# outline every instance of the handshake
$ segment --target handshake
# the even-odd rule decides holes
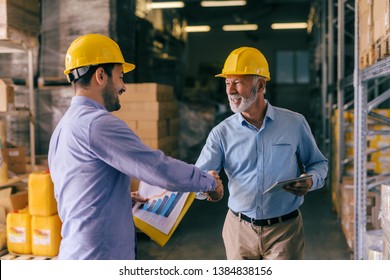
[[[221,179],[220,178],[218,174],[215,170],[210,170],[212,171],[207,172],[212,175],[214,178],[216,182],[216,186],[214,190],[209,192],[203,192],[202,194],[206,197],[207,201],[213,202],[217,202],[222,199],[222,198],[224,194],[224,190]],[[148,198],[143,197],[136,191],[134,192],[131,192],[131,198],[134,203],[139,202],[144,203],[148,201]]]
[[[222,182],[218,174],[215,170],[208,171],[208,173],[212,175],[214,178],[216,182],[216,186],[214,190],[215,191],[207,192],[203,192],[202,194],[206,197],[207,201],[213,202],[217,202],[221,200],[224,194],[224,190]]]

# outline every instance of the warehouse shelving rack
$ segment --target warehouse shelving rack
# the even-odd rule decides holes
[[[358,1],[356,0],[355,5],[355,56],[354,87],[355,91],[354,98],[354,172],[355,201],[354,228],[355,235],[354,242],[354,258],[359,260],[364,259],[365,253],[365,249],[366,215],[367,191],[371,188],[383,182],[390,182],[389,174],[382,174],[385,178],[368,186],[367,169],[367,136],[374,134],[390,134],[390,130],[383,130],[379,131],[369,130],[367,126],[367,119],[372,110],[382,103],[390,98],[390,89],[385,90],[384,92],[380,93],[372,100],[368,101],[368,85],[369,81],[377,80],[382,77],[390,77],[390,56],[360,71],[359,68],[359,38],[360,34],[359,9]],[[390,124],[389,118],[382,117],[384,123]]]
[[[390,130],[384,130],[380,131],[374,130],[368,130],[367,125],[367,119],[372,109],[376,107],[384,101],[390,99],[390,89],[386,90],[372,100],[368,102],[368,82],[383,77],[390,76],[390,57],[387,58],[372,65],[366,68],[362,71],[355,71],[354,78],[355,95],[354,116],[354,130],[355,128],[354,141],[355,151],[354,158],[355,196],[355,228],[354,255],[355,259],[363,259],[365,254],[364,249],[364,240],[366,225],[366,211],[367,191],[371,188],[377,186],[378,184],[390,182],[390,174],[382,174],[385,178],[369,185],[367,183],[367,154],[366,150],[367,146],[367,136],[378,134],[390,134]],[[390,119],[382,117],[384,122],[390,125]],[[357,60],[354,67],[359,67]],[[358,35],[358,28],[357,26],[355,35]],[[358,52],[358,46],[355,46],[355,50]]]
[[[381,184],[390,182],[390,173],[371,177],[367,177],[367,135],[390,134],[390,130],[373,131],[368,129],[367,122],[368,116],[379,118],[381,123],[390,125],[390,119],[376,114],[371,111],[385,101],[390,99],[390,88],[379,93],[379,85],[390,76],[390,56],[360,71],[359,58],[359,43],[360,29],[358,0],[320,0],[322,14],[321,29],[322,99],[323,113],[322,111],[323,133],[327,150],[330,157],[336,156],[337,166],[331,166],[330,170],[335,169],[335,177],[332,181],[341,184],[346,164],[353,162],[354,170],[354,188],[355,192],[354,215],[354,259],[362,259],[366,256],[365,247],[365,237],[367,222],[366,214],[367,206],[367,191]],[[354,158],[346,158],[343,140],[345,131],[344,111],[353,106],[354,113]],[[353,73],[345,74],[345,36],[351,36],[354,41],[354,60]],[[332,128],[331,116],[333,107],[338,109],[338,139],[336,155],[331,151]],[[350,20],[354,20],[354,34],[346,34],[345,27],[345,22]],[[353,91],[353,99],[346,101],[346,90]],[[337,51],[335,53],[334,34],[334,29],[337,29]],[[369,93],[372,89],[376,92],[375,97],[369,101]],[[337,65],[334,65],[334,56],[337,52]],[[332,69],[337,68],[336,76]],[[337,15],[333,14],[337,6]],[[368,86],[373,82],[373,88]]]
[[[26,82],[28,88],[29,96],[29,116],[30,121],[29,125],[30,131],[30,162],[32,170],[35,170],[36,165],[35,144],[35,105],[34,86],[33,63],[33,48],[27,46],[22,42],[17,42],[10,40],[6,39],[2,39],[0,42],[0,54],[19,53],[25,53],[27,57],[26,58],[28,62],[28,72]]]
[[[355,11],[353,4],[354,1],[338,0],[321,0],[317,2],[317,7],[321,13],[321,43],[321,70],[322,74],[321,79],[322,121],[323,149],[329,159],[335,159],[329,161],[330,172],[327,177],[327,184],[330,185],[334,182],[341,183],[344,170],[344,165],[352,159],[344,159],[345,149],[343,145],[338,144],[334,151],[332,140],[334,135],[333,129],[332,116],[336,107],[338,110],[338,116],[337,121],[338,125],[336,133],[338,134],[339,140],[344,138],[345,123],[343,118],[345,110],[349,108],[353,105],[353,96],[349,96],[347,101],[346,98],[347,93],[353,95],[353,69],[346,69],[345,65],[346,61],[346,51],[345,38],[348,37],[354,41],[354,35],[352,30],[347,30],[345,25],[353,23]],[[337,5],[337,13],[335,8]]]

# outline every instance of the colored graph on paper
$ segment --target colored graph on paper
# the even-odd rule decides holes
[[[139,187],[138,191],[141,196],[148,198],[148,202],[142,203],[137,202],[133,207],[133,215],[164,233],[168,234],[175,223],[183,207],[189,193],[175,192],[171,192],[156,186],[153,186],[141,181]]]

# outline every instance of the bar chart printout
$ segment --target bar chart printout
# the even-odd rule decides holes
[[[184,205],[189,193],[175,192],[168,191],[159,187],[150,185],[141,181],[139,187],[138,191],[141,196],[149,198],[147,203],[141,203],[137,202],[133,207],[133,215],[138,218],[154,227],[163,233],[168,234],[175,223]]]
[[[138,208],[143,210],[148,211],[157,215],[160,215],[164,217],[169,217],[170,214],[183,194],[184,193],[170,193],[169,195],[164,193],[163,197],[161,196],[155,198],[151,201],[146,202],[148,203],[142,204]]]

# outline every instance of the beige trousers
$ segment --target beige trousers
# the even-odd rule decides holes
[[[304,240],[303,223],[301,213],[295,218],[279,223],[268,226],[254,226],[250,223],[243,220],[236,216],[228,209],[223,229],[222,235],[225,246],[227,260],[261,259],[276,260],[301,260],[303,257]]]

